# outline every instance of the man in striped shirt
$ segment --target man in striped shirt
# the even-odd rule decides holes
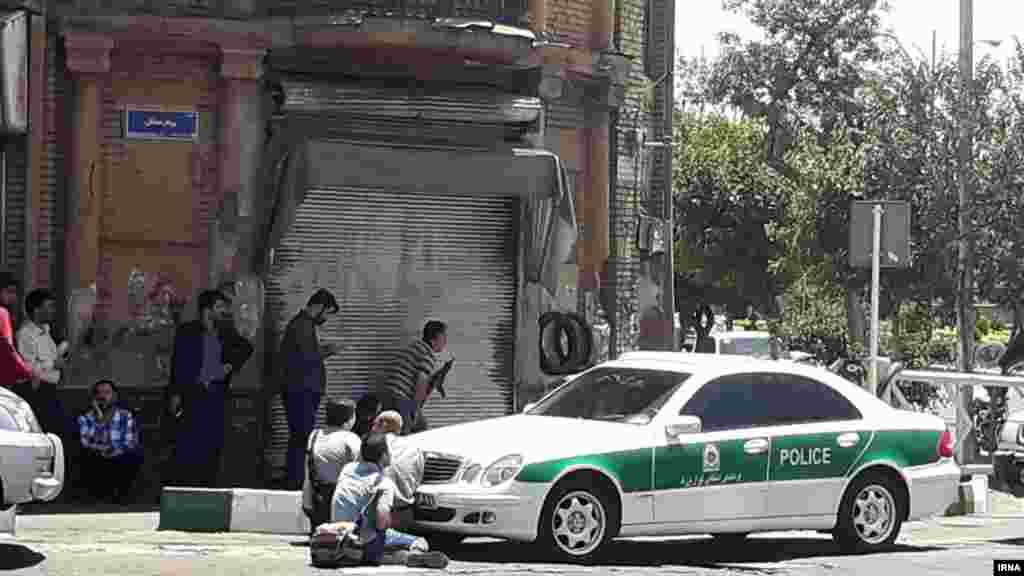
[[[437,356],[447,348],[447,326],[441,321],[428,321],[424,327],[421,339],[413,342],[397,352],[391,362],[385,368],[378,386],[378,396],[381,400],[382,410],[396,410],[403,418],[402,434],[408,434],[414,425],[419,414],[420,408],[432,391],[429,387],[430,379],[438,367]]]

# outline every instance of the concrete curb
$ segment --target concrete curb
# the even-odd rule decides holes
[[[302,493],[296,491],[292,492],[269,490],[243,489],[233,489],[232,494],[229,528],[231,532],[251,532],[277,534],[297,534],[308,535],[311,530],[307,516],[301,511]]]
[[[248,532],[270,534],[285,534],[308,535],[310,531],[309,521],[301,509],[301,492],[289,491],[246,489],[211,489],[184,487],[165,487],[162,492],[158,530],[167,530],[191,532]]]
[[[990,506],[988,479],[987,475],[976,474],[967,482],[959,483],[959,501],[951,506],[947,511],[946,516],[986,516],[991,513]]]
[[[161,494],[159,530],[206,532],[223,532],[229,530],[232,493],[231,489],[214,489],[183,487],[165,487]]]

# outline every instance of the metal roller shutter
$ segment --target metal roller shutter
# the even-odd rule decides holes
[[[449,324],[449,349],[457,359],[446,383],[448,398],[433,397],[424,410],[432,428],[510,413],[512,401],[516,283],[515,215],[518,201],[513,198],[409,194],[381,189],[327,189],[310,191],[297,210],[294,222],[276,250],[267,284],[268,312],[278,335],[316,287],[326,287],[337,296],[342,312],[321,331],[322,342],[338,342],[347,349],[327,362],[328,397],[356,399],[375,386],[377,372],[395,348],[419,336],[424,321],[435,317]],[[281,400],[275,395],[270,408],[271,429],[267,456],[272,468],[282,467],[287,444],[287,426]],[[322,406],[317,421],[323,423],[324,410]]]

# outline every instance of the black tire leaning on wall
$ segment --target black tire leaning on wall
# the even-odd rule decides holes
[[[589,367],[593,355],[594,339],[592,328],[581,315],[569,312],[549,312],[542,315],[539,320],[539,347],[541,370],[548,375],[567,375],[577,373]],[[565,338],[565,349],[561,344],[563,334]]]

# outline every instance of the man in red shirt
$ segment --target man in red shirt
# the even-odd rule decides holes
[[[21,382],[29,381],[34,389],[38,387],[40,379],[33,369],[29,366],[17,351],[14,344],[14,332],[11,311],[15,309],[18,299],[18,281],[8,272],[0,272],[0,385],[10,388]]]

